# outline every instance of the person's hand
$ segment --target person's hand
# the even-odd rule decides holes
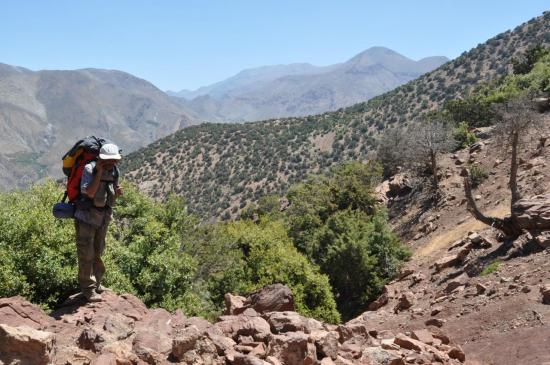
[[[99,172],[103,172],[103,171],[105,168],[104,163],[106,162],[100,159],[96,162],[96,170]]]
[[[117,186],[115,192],[116,196],[119,197],[117,196],[122,196],[124,193],[123,188],[121,186]]]

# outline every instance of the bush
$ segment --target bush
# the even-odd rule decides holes
[[[488,178],[488,172],[483,166],[475,164],[470,167],[470,182],[473,187],[476,187],[480,185],[484,180]]]
[[[332,323],[337,323],[341,320],[332,295],[328,278],[320,273],[318,267],[312,264],[296,250],[282,223],[275,221],[265,221],[258,225],[250,221],[231,222],[217,229],[216,237],[226,242],[225,247],[232,247],[234,262],[230,265],[231,269],[218,275],[215,279],[211,279],[210,288],[218,287],[217,297],[226,292],[232,292],[247,294],[269,284],[278,283],[284,283],[292,289],[298,312],[304,315],[309,316]]]
[[[489,102],[488,102],[482,98],[476,96],[472,96],[467,98],[454,100],[447,102],[444,106],[444,111],[457,126],[464,121],[470,126],[475,127],[481,127],[490,125],[495,118],[495,114]]]
[[[66,297],[76,289],[75,281],[77,269],[76,250],[74,239],[74,226],[71,221],[58,221],[51,215],[51,207],[62,194],[55,184],[51,182],[43,185],[34,186],[27,191],[17,191],[0,194],[0,297],[22,295],[46,308],[50,308],[57,304],[61,298]]]
[[[485,267],[480,274],[480,276],[487,276],[497,271],[501,263],[500,261],[496,260],[490,264]]]
[[[312,177],[305,183],[292,187],[287,195],[291,204],[284,216],[285,223],[296,247],[321,268],[321,272],[326,273],[329,277],[340,312],[345,320],[365,310],[366,304],[376,298],[385,283],[395,277],[398,269],[410,255],[407,249],[399,243],[397,237],[393,234],[383,210],[377,206],[373,190],[381,175],[381,168],[375,163],[365,164],[354,162],[345,164],[337,168],[328,177]]]
[[[467,122],[460,122],[457,127],[453,131],[453,137],[456,141],[459,148],[464,148],[468,147],[477,141],[475,134],[469,131],[469,127]]]

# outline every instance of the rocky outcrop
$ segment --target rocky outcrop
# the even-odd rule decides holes
[[[523,229],[530,230],[550,230],[550,195],[540,195],[527,199],[521,199],[516,202],[512,208],[514,224]]]
[[[12,327],[4,324],[0,324],[0,360],[7,364],[14,363],[22,365],[46,365],[50,363],[54,340],[53,334],[50,332],[41,331],[24,325],[16,327]]]
[[[72,298],[65,305],[48,316],[38,307],[18,297],[0,299],[0,363],[35,364],[166,364],[170,363],[189,364],[276,365],[333,364],[411,364],[420,358],[429,363],[459,364],[465,358],[459,347],[441,342],[441,333],[426,329],[419,329],[410,336],[383,331],[369,331],[367,324],[359,319],[337,326],[305,317],[294,311],[294,300],[289,288],[280,284],[268,286],[246,298],[233,295],[226,295],[226,312],[214,324],[197,317],[187,317],[180,311],[170,313],[163,309],[148,309],[134,296],[127,294],[118,296],[110,292],[103,294],[104,301],[97,303],[86,303],[79,301],[78,297]]]

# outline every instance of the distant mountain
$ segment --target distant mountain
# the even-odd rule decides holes
[[[167,93],[172,96],[182,97],[189,100],[202,96],[209,95],[217,98],[221,98],[233,94],[238,94],[247,92],[265,85],[267,83],[281,77],[295,75],[313,74],[328,71],[329,67],[320,67],[305,63],[293,63],[295,64],[283,65],[265,66],[244,70],[229,78],[211,85],[203,87],[193,91],[189,90],[182,90],[178,92],[174,92],[168,91]]]
[[[414,61],[392,50],[382,47],[373,47],[342,63],[324,67],[318,67],[307,64],[298,64],[270,66],[247,70],[221,82],[192,91],[184,90],[170,95],[178,97],[180,105],[193,110],[205,120],[214,121],[250,121],[269,118],[292,116],[302,116],[334,110],[367,100],[413,79],[436,68],[449,60],[445,57],[429,57],[418,61]]]
[[[79,138],[92,134],[112,139],[118,143],[125,152],[130,152],[153,141],[194,123],[197,117],[148,82],[121,71],[86,69],[71,71],[32,71],[24,68],[0,64],[0,152],[0,187],[22,187],[44,176],[60,176],[60,160],[63,153]]]

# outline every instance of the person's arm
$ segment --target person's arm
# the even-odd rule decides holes
[[[90,184],[82,189],[82,193],[92,199],[94,198],[97,191],[99,187],[103,173],[103,165],[101,160],[98,160],[95,167],[96,172],[92,181]]]

